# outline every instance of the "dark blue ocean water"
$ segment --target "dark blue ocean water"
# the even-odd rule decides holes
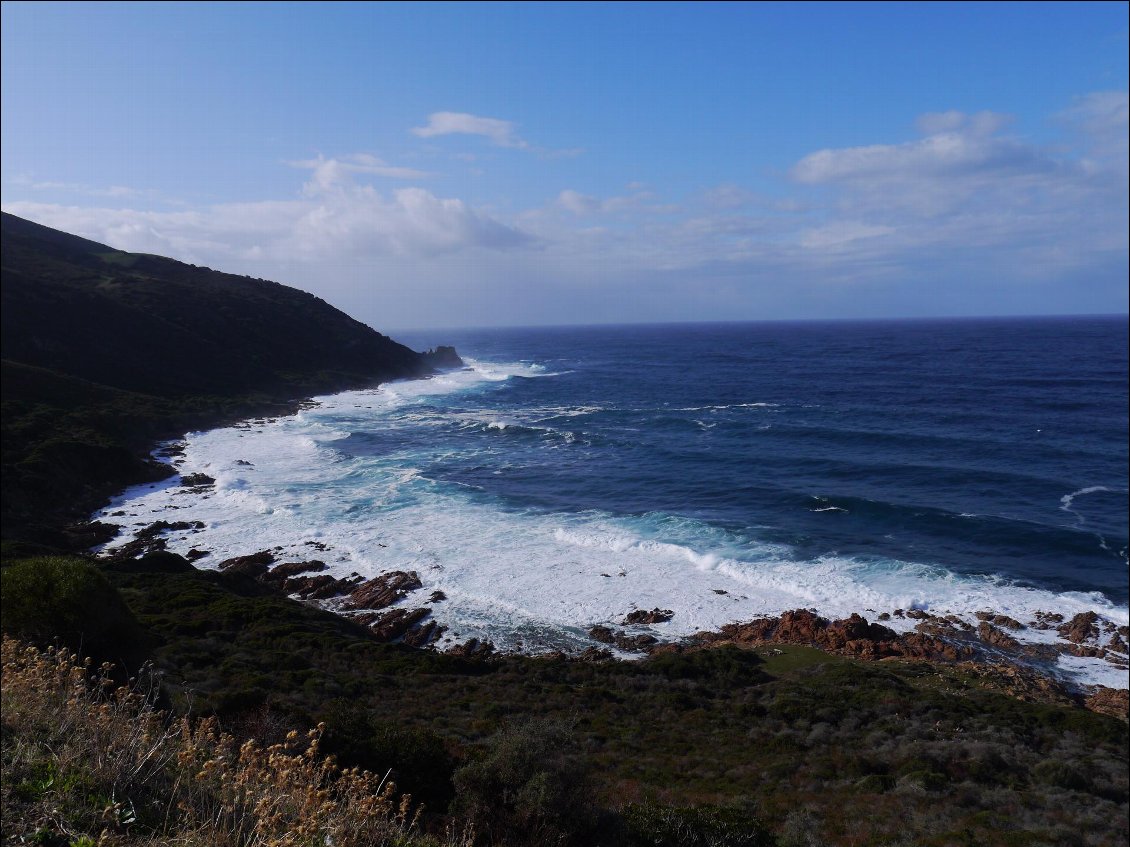
[[[416,349],[447,343],[481,363],[527,363],[554,378],[515,376],[488,390],[452,394],[411,406],[413,421],[434,412],[452,425],[361,427],[338,448],[355,457],[407,451],[424,459],[423,477],[460,486],[500,509],[531,514],[597,513],[627,518],[690,519],[731,539],[788,546],[799,560],[836,556],[863,562],[901,561],[937,565],[961,575],[1000,575],[1015,583],[1058,591],[1099,591],[1120,606],[1127,603],[1128,334],[1126,318],[1067,318],[626,326],[410,332],[395,336]]]

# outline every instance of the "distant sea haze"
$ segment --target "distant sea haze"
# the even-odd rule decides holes
[[[337,576],[416,570],[425,593],[444,592],[432,615],[449,627],[441,646],[474,637],[528,652],[586,647],[594,624],[618,625],[632,609],[669,608],[674,616],[650,630],[665,639],[800,607],[833,617],[922,609],[975,621],[975,612],[990,610],[1027,622],[1039,611],[1070,615],[1092,609],[1118,626],[1128,623],[1127,319],[1106,317],[846,323],[730,324],[450,331],[399,336],[416,349],[454,343],[469,369],[330,397],[292,417],[188,435],[181,472],[214,476],[215,487],[198,491],[168,483],[131,490],[98,517],[137,528],[160,518],[204,521],[205,531],[171,536],[169,550],[210,550],[197,566],[279,546],[279,561],[322,559]],[[1061,658],[1064,676],[1126,688],[1126,672],[1099,659]],[[1026,629],[1024,639],[1052,639],[1054,635]],[[908,630],[915,622],[895,617],[887,625]]]

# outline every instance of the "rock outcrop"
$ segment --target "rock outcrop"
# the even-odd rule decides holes
[[[495,652],[495,647],[493,643],[489,641],[481,641],[475,638],[471,638],[465,642],[451,646],[445,652],[450,655],[473,659],[485,659],[491,657]]]
[[[163,536],[165,532],[180,531],[198,531],[204,529],[205,525],[202,521],[185,521],[167,522],[162,520],[153,523],[135,533],[134,539],[111,553],[110,558],[115,559],[128,559],[139,558],[151,553],[166,550],[167,542]]]
[[[445,370],[462,368],[466,365],[456,352],[454,347],[441,345],[420,354],[425,364],[434,369]]]
[[[775,618],[766,618],[744,623],[725,625],[718,633],[699,633],[695,639],[702,644],[731,643],[749,645],[768,643],[787,643],[814,646],[831,652],[871,659],[894,657],[954,661],[973,656],[972,648],[954,644],[937,637],[917,632],[900,634],[879,624],[871,623],[858,614],[836,621],[830,621],[807,610],[794,610]]]
[[[420,589],[422,585],[416,572],[392,571],[362,583],[352,590],[343,608],[347,610],[374,609],[382,609],[397,603],[406,596],[408,592]]]
[[[223,561],[219,564],[219,568],[225,572],[239,574],[260,580],[267,575],[270,567],[276,560],[272,551],[264,550],[253,554],[231,558]]]
[[[613,645],[626,652],[640,652],[647,651],[658,643],[658,638],[646,633],[634,635],[629,635],[623,631],[614,631],[609,627],[601,625],[595,625],[589,631],[589,635],[595,640],[605,644]]]
[[[629,625],[652,624],[665,622],[671,620],[674,615],[674,611],[656,608],[649,611],[645,610],[635,610],[629,613],[623,621],[623,625]]]
[[[1094,611],[1076,614],[1070,621],[1058,626],[1057,631],[1061,637],[1076,644],[1082,644],[1088,641],[1097,640],[1100,635],[1099,618]]]
[[[1092,711],[1118,718],[1126,721],[1130,715],[1130,692],[1125,689],[1114,689],[1103,686],[1097,686],[1084,702],[1085,707]]]

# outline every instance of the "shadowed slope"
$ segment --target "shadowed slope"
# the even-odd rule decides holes
[[[431,374],[434,365],[457,366],[461,362],[417,353],[353,319],[313,295],[269,281],[228,274],[156,256],[127,253],[3,213],[0,223],[0,277],[2,297],[0,344],[3,361],[3,537],[25,538],[62,546],[75,546],[56,531],[62,523],[83,517],[117,489],[161,474],[143,458],[153,440],[249,415],[286,412],[304,396]]]

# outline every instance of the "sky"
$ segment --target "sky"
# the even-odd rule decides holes
[[[304,4],[306,3],[2,3],[0,204],[7,212],[111,245],[285,283],[314,293],[377,329],[636,322],[1126,313],[1128,297],[1128,3],[1088,3]]]

